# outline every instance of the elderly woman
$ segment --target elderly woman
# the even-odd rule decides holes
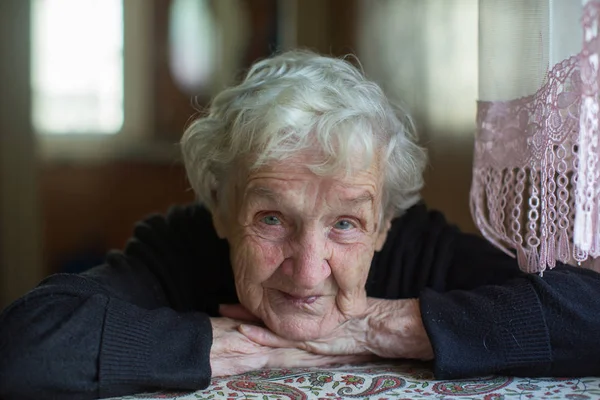
[[[462,233],[418,201],[426,155],[412,136],[407,117],[393,108],[380,88],[347,61],[292,51],[255,64],[240,84],[225,90],[214,99],[207,114],[190,124],[181,143],[189,179],[200,204],[173,208],[166,217],[154,216],[139,224],[124,251],[110,254],[106,264],[80,275],[54,275],[4,311],[0,324],[0,398],[92,398],[144,391],[159,387],[198,389],[208,386],[210,378],[265,367],[291,367],[360,362],[373,357],[431,360],[438,379],[496,373],[524,375],[600,375],[600,274],[563,265],[541,276],[521,274],[515,261],[480,238]]]

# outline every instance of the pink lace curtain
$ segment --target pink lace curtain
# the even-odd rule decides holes
[[[521,269],[528,272],[541,272],[556,265],[558,261],[600,270],[600,223],[599,219],[600,171],[599,81],[600,51],[600,0],[480,0],[479,93],[471,201],[471,210],[476,223],[485,237],[504,251],[517,257]]]

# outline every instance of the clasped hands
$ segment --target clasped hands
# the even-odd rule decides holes
[[[355,364],[381,358],[432,360],[434,356],[432,348],[421,319],[418,299],[390,300],[368,298],[364,312],[345,321],[327,336],[308,341],[294,341],[279,336],[262,325],[260,320],[240,305],[221,305],[220,310],[221,318],[211,318],[213,330],[213,343],[211,348],[210,361],[213,376],[222,376],[233,375],[263,368],[290,368],[317,367],[334,364]]]

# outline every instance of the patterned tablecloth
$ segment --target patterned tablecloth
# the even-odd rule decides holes
[[[347,366],[328,369],[275,369],[263,370],[225,378],[215,378],[207,389],[193,392],[156,392],[123,397],[122,399],[161,399],[198,400],[202,399],[249,400],[265,400],[274,399],[297,400],[311,399],[320,400],[349,399],[373,400],[394,399],[483,399],[487,400],[512,399],[569,399],[573,400],[600,399],[600,377],[572,378],[523,378],[492,376],[463,380],[434,380],[431,370],[426,364],[405,363],[401,364],[378,363],[356,366]]]

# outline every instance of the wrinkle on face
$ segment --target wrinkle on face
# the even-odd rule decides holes
[[[366,307],[365,285],[378,236],[378,220],[381,204],[382,175],[378,163],[367,170],[348,175],[343,173],[329,177],[318,176],[305,167],[311,155],[304,155],[285,162],[274,163],[249,173],[244,181],[237,181],[233,206],[229,211],[226,237],[229,242],[236,286],[241,303],[265,322],[268,327],[282,336],[299,340],[317,337],[325,334]],[[318,299],[309,304],[291,302],[288,295],[304,298],[314,297]]]

